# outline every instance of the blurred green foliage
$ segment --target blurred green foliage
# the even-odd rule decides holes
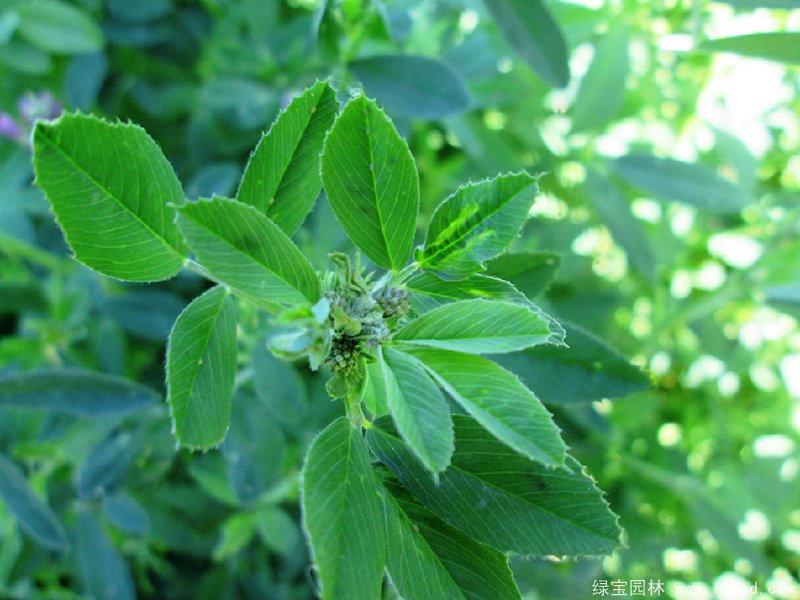
[[[792,1],[683,2],[675,0],[576,3],[559,1],[393,0],[0,0],[0,131],[0,148],[0,597],[22,598],[311,598],[314,584],[298,519],[298,474],[309,440],[342,409],[327,399],[322,376],[276,361],[262,343],[272,326],[258,309],[240,302],[240,361],[231,427],[221,449],[197,456],[174,448],[163,396],[164,340],[179,311],[203,289],[203,281],[187,272],[166,283],[141,288],[102,277],[72,261],[40,191],[33,186],[27,133],[34,119],[52,117],[59,105],[141,123],[163,148],[191,197],[234,193],[248,152],[291,95],[328,76],[343,98],[362,88],[382,104],[410,145],[421,175],[423,222],[446,194],[463,182],[510,170],[545,171],[534,215],[513,250],[525,259],[492,265],[568,326],[566,339],[575,352],[534,349],[507,362],[549,406],[573,452],[597,479],[626,531],[627,547],[602,561],[514,558],[512,566],[526,598],[588,598],[596,581],[662,580],[666,597],[689,598],[679,585],[694,584],[699,598],[732,598],[737,585],[777,586],[773,598],[800,598],[800,187],[799,12]],[[327,204],[322,200],[294,238],[319,269],[331,248],[350,249]],[[632,386],[624,355],[651,373],[652,387]],[[22,370],[39,382],[33,395],[21,397],[13,385]],[[68,389],[74,402],[51,391]],[[15,519],[21,505],[31,518]]]

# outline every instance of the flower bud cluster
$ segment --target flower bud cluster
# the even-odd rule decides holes
[[[373,293],[373,297],[382,310],[384,318],[389,318],[395,316],[402,315],[408,312],[409,304],[408,305],[409,295],[408,291],[400,288],[390,287],[382,287]]]
[[[325,295],[330,305],[328,324],[331,330],[331,349],[324,363],[335,373],[349,374],[358,369],[362,361],[371,359],[372,353],[391,333],[390,325],[408,311],[408,291],[379,284],[375,286],[370,285],[370,275],[362,272],[357,262],[354,268],[346,256],[337,254],[332,256],[337,271],[330,273],[325,282]]]

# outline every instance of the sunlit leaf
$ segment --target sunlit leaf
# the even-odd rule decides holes
[[[373,600],[380,596],[386,552],[383,497],[370,465],[370,457],[360,431],[356,430],[346,418],[339,418],[317,436],[309,449],[302,474],[302,498],[303,520],[319,577],[320,597],[324,600]]]
[[[333,122],[338,106],[334,92],[327,82],[318,82],[294,99],[278,117],[268,132],[264,134],[249,160],[235,199],[257,207],[290,236],[298,228],[311,209],[320,191],[322,184],[319,173],[319,157],[326,132]]]
[[[67,240],[78,260],[106,275],[130,281],[154,281],[170,278],[180,270],[187,252],[174,219],[174,206],[184,200],[181,186],[170,165],[153,139],[141,128],[133,124],[109,123],[98,118],[77,113],[64,115],[55,122],[38,121],[33,136],[36,183],[44,190]]]
[[[168,397],[175,435],[179,443],[190,448],[207,448],[219,444],[229,426],[231,399],[236,371],[236,306],[228,293],[223,287],[219,286],[209,290],[194,300],[179,316],[170,334],[167,351],[167,375]]]
[[[385,269],[399,270],[407,263],[413,241],[419,204],[419,186],[416,166],[407,145],[383,111],[371,100],[362,95],[350,101],[336,120],[325,142],[322,158],[322,180],[329,200],[338,220],[352,241],[377,265]]]
[[[454,415],[456,447],[450,467],[434,482],[402,442],[387,419],[378,420],[367,434],[371,448],[415,498],[445,522],[470,536],[503,552],[514,552],[525,555],[599,555],[611,553],[619,544],[620,531],[616,519],[590,477],[584,473],[579,463],[570,457],[564,469],[551,469],[527,459],[499,442],[477,422],[466,416]]]

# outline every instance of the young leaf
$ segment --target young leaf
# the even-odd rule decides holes
[[[369,454],[360,432],[354,428],[346,418],[339,418],[320,433],[310,446],[302,473],[302,497],[303,523],[309,539],[314,561],[319,573],[320,597],[324,600],[373,600],[380,596],[386,553],[383,494],[372,471]]]
[[[748,205],[753,200],[746,191],[705,166],[643,154],[631,154],[614,160],[609,164],[613,171],[630,183],[666,200],[686,203],[712,212],[725,213],[736,212]]]
[[[288,235],[293,234],[307,216],[320,192],[322,184],[319,173],[319,159],[325,134],[333,122],[338,106],[334,91],[327,82],[318,82],[294,99],[278,117],[268,132],[262,136],[247,165],[236,197],[239,201],[254,206],[266,215]]]
[[[565,87],[569,80],[569,69],[566,42],[559,27],[542,0],[484,0],[485,4],[506,40],[515,52],[547,83],[555,87]]]
[[[426,600],[437,598],[472,600],[487,598],[519,599],[521,596],[508,565],[508,557],[485,544],[480,543],[445,523],[424,507],[396,482],[387,482],[387,537],[388,541],[387,570],[393,583],[403,598],[410,600]]]
[[[363,85],[368,93],[374,94],[382,104],[395,113],[423,119],[436,119],[463,112],[469,108],[470,98],[464,82],[457,72],[445,64],[429,57],[404,55],[382,55],[357,60],[349,63],[348,67]]]
[[[412,308],[416,313],[421,314],[455,300],[463,300],[475,298],[488,298],[512,302],[524,303],[526,299],[524,295],[508,282],[497,278],[479,274],[472,275],[464,279],[453,280],[443,279],[431,272],[419,272],[406,281],[405,286],[411,293],[410,303]]]
[[[187,252],[174,219],[173,205],[183,201],[181,186],[170,165],[153,139],[140,127],[130,124],[111,124],[98,118],[81,114],[66,114],[54,122],[39,121],[34,130],[33,139],[36,182],[44,191],[77,259],[105,275],[131,281],[156,281],[170,278],[180,270]]]
[[[14,464],[0,453],[0,498],[11,513],[15,516],[23,530],[41,545],[54,550],[65,550],[68,546],[67,537],[60,523],[50,507],[41,500],[33,491],[25,478]]]
[[[449,303],[428,312],[407,324],[394,335],[393,339],[410,345],[444,349],[476,354],[483,354],[512,352],[547,342],[550,335],[547,321],[524,305],[484,299],[472,299]]]
[[[236,369],[236,306],[224,287],[216,286],[192,301],[177,319],[169,337],[167,352],[167,373],[168,397],[175,435],[180,444],[192,448],[203,449],[219,445],[229,425],[231,400]]]
[[[483,262],[501,254],[517,235],[527,218],[537,192],[536,179],[525,172],[506,175],[463,186],[439,205],[432,216],[428,229],[424,247],[415,251],[415,257],[423,269],[438,271],[457,277],[465,277],[483,269]]]
[[[380,360],[386,395],[386,401],[398,430],[411,449],[428,470],[435,475],[445,469],[449,463],[453,448],[453,437],[450,410],[446,400],[436,385],[417,361],[405,353],[389,348],[384,348],[380,356]]]
[[[179,209],[178,222],[199,262],[216,279],[250,301],[269,307],[279,304],[312,304],[320,298],[320,285],[313,267],[284,232],[267,217],[253,207],[228,199],[218,197],[214,199],[188,203]]]
[[[543,401],[556,404],[582,402],[620,397],[649,388],[650,383],[647,375],[601,340],[572,324],[564,322],[569,348],[546,346],[529,349],[516,355],[498,357],[499,362],[520,376],[523,382],[535,392]]]
[[[386,115],[375,103],[362,95],[350,101],[336,120],[325,142],[322,158],[322,179],[328,198],[336,216],[350,239],[377,265],[385,269],[398,270],[406,265],[413,241],[419,204],[419,185],[415,163],[406,143],[399,135]]]
[[[551,467],[563,465],[566,455],[566,446],[550,414],[534,395],[512,374],[488,359],[478,356],[443,350],[423,348],[413,348],[406,351],[419,360],[444,389],[469,413],[484,427],[505,444],[531,459]]]
[[[157,394],[151,389],[120,377],[72,368],[54,368],[18,373],[11,373],[0,375],[0,405],[20,406],[29,409],[45,409],[86,416],[99,416],[129,413],[153,406],[158,398]]]
[[[728,52],[790,64],[800,64],[800,32],[777,32],[757,33],[731,37],[713,39],[704,41],[699,47],[700,51]],[[787,3],[787,8],[796,8],[796,4]]]
[[[589,130],[603,126],[616,115],[622,104],[628,72],[629,54],[629,42],[627,30],[623,23],[614,23],[595,46],[595,54],[589,69],[581,82],[571,113],[573,131]]]
[[[505,552],[514,552],[524,555],[601,555],[611,553],[619,544],[620,531],[616,519],[593,482],[575,459],[568,458],[565,469],[551,470],[518,454],[496,440],[475,421],[466,416],[454,415],[456,446],[451,465],[440,477],[438,484],[433,482],[423,467],[404,446],[388,420],[380,418],[368,433],[369,445],[381,461],[422,504],[445,522],[477,540]]]

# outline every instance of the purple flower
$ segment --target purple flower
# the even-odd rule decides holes
[[[52,119],[58,117],[62,110],[62,106],[48,90],[37,94],[29,92],[24,95],[18,100],[17,107],[20,117],[27,123],[31,125],[38,119]]]
[[[0,113],[0,136],[2,136],[17,141],[24,138],[24,134],[18,123],[7,113]]]

